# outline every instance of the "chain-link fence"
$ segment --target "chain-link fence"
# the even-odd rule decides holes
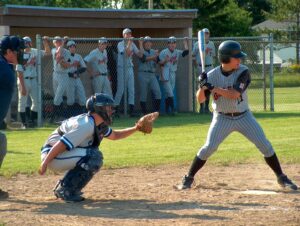
[[[135,46],[127,53],[123,46],[123,54],[118,54],[122,48],[123,39],[107,38],[105,50],[100,46],[104,43],[99,43],[99,39],[91,38],[68,38],[76,43],[75,53],[81,56],[86,65],[80,63],[79,58],[74,59],[74,54],[68,51],[67,41],[63,45],[67,54],[59,53],[53,46],[54,37],[49,38],[53,53],[48,56],[44,56],[38,52],[36,64],[38,73],[38,80],[39,98],[37,102],[38,106],[38,121],[40,126],[43,122],[61,120],[65,118],[85,112],[85,100],[96,92],[105,92],[116,100],[118,114],[135,116],[158,110],[162,113],[185,112],[198,112],[199,108],[195,100],[195,93],[198,73],[197,68],[193,63],[192,50],[197,40],[196,38],[188,39],[187,46],[189,50],[188,56],[186,51],[185,38],[176,38],[176,47],[179,51],[167,59],[163,53],[168,50],[170,38],[151,38],[152,45],[147,47],[144,40],[144,56],[140,55],[140,39],[133,39]],[[239,41],[247,55],[243,63],[250,68],[252,79],[252,84],[248,90],[251,109],[255,111],[274,110],[274,101],[266,85],[266,78],[273,76],[273,65],[272,54],[266,55],[272,47],[272,39],[268,37],[245,37],[241,38],[211,38],[217,51],[219,45],[222,41],[230,39]],[[36,37],[38,50],[43,50],[42,39],[38,34]],[[164,72],[163,65],[167,62],[172,62],[168,72]],[[65,69],[59,62],[63,57],[66,64]],[[164,84],[167,79],[174,80],[174,84]],[[216,56],[212,65],[216,66],[219,64]],[[161,65],[156,60],[159,55]],[[79,70],[86,66],[87,70]],[[125,41],[125,47],[129,42]],[[60,60],[56,56],[60,54]],[[150,47],[153,51],[148,51]],[[167,73],[169,77],[165,79]]]

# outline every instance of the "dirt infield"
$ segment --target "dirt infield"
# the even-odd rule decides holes
[[[172,187],[181,180],[181,178],[189,166],[163,166],[155,168],[131,168],[112,170],[101,170],[84,190],[87,200],[81,203],[71,204],[56,200],[52,194],[52,187],[61,176],[57,175],[39,176],[29,176],[21,175],[8,179],[0,177],[0,187],[10,192],[10,199],[0,200],[0,224],[9,225],[117,225],[260,225],[300,225],[300,192],[288,192],[283,190],[278,186],[274,176],[266,165],[242,165],[223,167],[206,165],[196,179],[197,183],[195,187],[188,191],[177,191]],[[300,185],[300,165],[283,166],[287,174]]]

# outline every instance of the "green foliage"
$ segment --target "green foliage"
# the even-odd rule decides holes
[[[300,64],[294,64],[290,66],[289,66],[287,70],[289,70],[287,71],[294,73],[292,72],[296,73],[300,73]],[[298,75],[299,77],[299,81],[300,79],[300,74]]]

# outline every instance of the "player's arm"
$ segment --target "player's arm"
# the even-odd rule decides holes
[[[125,51],[128,57],[129,56],[131,55],[131,47],[133,42],[132,38],[131,38],[127,40],[127,42],[126,46]],[[124,40],[124,46],[126,42]]]
[[[204,87],[198,89],[196,93],[196,97],[199,104],[200,102],[200,104],[205,102],[206,98],[204,90],[205,92],[206,88],[205,85]]]
[[[61,153],[65,151],[66,150],[66,146],[65,145],[62,141],[58,141],[51,149],[47,155],[46,157],[41,164],[39,171],[39,174],[42,175],[46,172],[48,164],[57,156]]]
[[[107,138],[111,140],[117,140],[125,138],[131,135],[137,131],[138,131],[138,129],[136,125],[135,126],[119,130],[113,130],[112,132]]]
[[[238,99],[241,95],[247,88],[249,85],[251,81],[251,79],[250,74],[248,70],[246,70],[241,73],[241,74],[234,85],[232,86],[234,87],[229,89],[215,88],[212,90],[213,92],[223,96],[223,97],[231,99]]]
[[[51,51],[49,43],[49,37],[48,36],[44,36],[43,39],[44,51],[45,51],[44,55],[47,56],[51,55]]]
[[[188,42],[188,38],[187,37],[183,40],[184,48],[184,49],[181,55],[183,56],[181,57],[184,57],[188,55],[189,53]]]

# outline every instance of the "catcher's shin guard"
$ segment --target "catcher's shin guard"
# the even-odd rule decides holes
[[[67,202],[75,202],[82,201],[85,199],[81,195],[81,191],[93,177],[95,173],[99,171],[103,163],[102,161],[103,159],[101,152],[96,148],[91,148],[87,150],[87,155],[80,160],[75,168],[68,171],[62,180],[58,182],[54,189],[54,193],[57,198],[61,198]]]

